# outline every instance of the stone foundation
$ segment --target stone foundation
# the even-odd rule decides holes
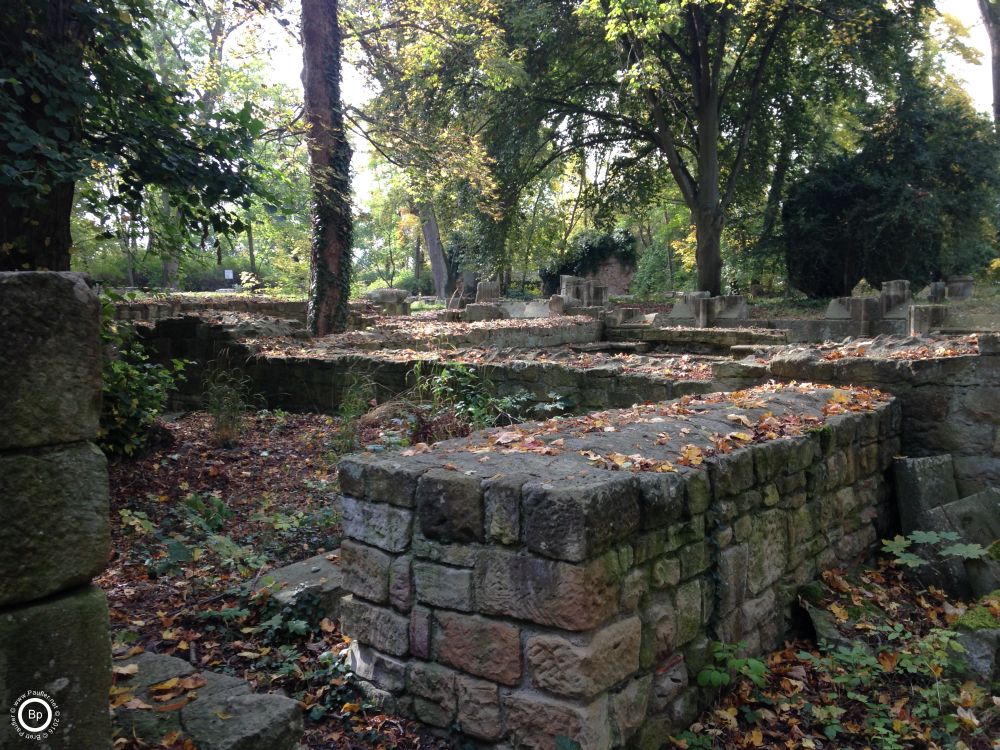
[[[53,750],[111,747],[108,699],[111,677],[108,611],[104,594],[89,582],[105,567],[110,551],[108,483],[105,457],[92,441],[97,437],[101,397],[101,354],[98,300],[79,273],[0,273],[0,379],[6,391],[0,401],[0,600],[0,705],[6,718],[0,725],[0,748],[37,746]],[[20,735],[7,712],[30,691],[46,694],[60,712],[41,742]],[[31,724],[41,727],[45,717]]]
[[[353,456],[341,462],[344,587],[353,593],[342,600],[343,631],[352,637],[351,664],[376,702],[440,728],[458,726],[465,736],[481,743],[553,749],[563,736],[588,749],[626,746],[659,747],[670,731],[690,721],[710,696],[694,685],[713,639],[743,643],[750,654],[778,645],[787,629],[797,590],[821,570],[855,561],[873,552],[890,511],[883,474],[899,447],[900,411],[895,401],[881,401],[857,412],[843,406],[846,392],[786,387],[757,393],[724,394],[488,432],[441,444],[428,453]],[[765,440],[683,467],[679,455],[700,456],[742,428]],[[767,440],[767,432],[805,413],[807,429],[799,436]]]

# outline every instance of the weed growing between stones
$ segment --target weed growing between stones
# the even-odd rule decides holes
[[[206,411],[211,415],[216,441],[223,446],[231,446],[241,434],[246,413],[250,410],[254,398],[251,392],[251,379],[237,370],[226,370],[214,367],[206,380],[204,398]]]

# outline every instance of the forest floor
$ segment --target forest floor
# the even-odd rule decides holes
[[[99,582],[109,598],[115,656],[120,659],[144,651],[172,654],[203,668],[243,677],[261,691],[280,689],[301,702],[306,716],[305,747],[315,750],[350,748],[435,748],[451,746],[418,724],[384,714],[364,703],[343,663],[348,642],[335,622],[277,609],[267,597],[251,593],[255,584],[268,570],[337,549],[339,530],[332,500],[336,490],[336,457],[355,446],[397,441],[404,420],[389,409],[383,418],[348,423],[326,416],[265,411],[246,414],[235,438],[225,442],[207,414],[198,412],[158,423],[153,441],[141,455],[111,463],[113,559]],[[956,748],[996,750],[1000,729],[1000,701],[983,686],[953,678],[950,624],[965,611],[965,605],[909,583],[892,563],[883,561],[869,571],[827,573],[811,593],[811,605],[824,611],[846,640],[859,644],[852,652],[820,652],[812,642],[795,641],[761,659],[741,660],[732,650],[719,652],[716,664],[699,674],[699,681],[729,682],[731,688],[690,730],[672,739],[675,748]],[[187,749],[182,738],[154,745],[120,737],[116,750]],[[128,699],[127,691],[112,691],[112,705]]]

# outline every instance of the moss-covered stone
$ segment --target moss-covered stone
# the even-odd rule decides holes
[[[978,604],[969,608],[964,614],[955,621],[954,625],[955,629],[973,631],[1000,628],[1000,619],[984,604]],[[984,597],[981,601],[991,600],[1000,601],[1000,589]]]

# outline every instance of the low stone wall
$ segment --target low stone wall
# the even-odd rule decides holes
[[[37,746],[57,750],[111,747],[108,699],[111,677],[108,611],[103,593],[89,582],[106,566],[110,550],[108,482],[105,457],[93,443],[98,431],[101,397],[101,355],[98,300],[79,273],[0,273],[0,380],[5,390],[0,402],[0,585],[0,705],[5,715],[32,699],[29,710],[43,712],[28,721],[29,726],[44,726],[48,704],[60,713],[46,726],[41,744],[20,732],[10,716],[0,723],[0,748]]]
[[[620,342],[643,342],[665,350],[687,352],[728,352],[731,347],[737,345],[756,345],[771,346],[787,343],[788,339],[785,331],[732,327],[699,328],[685,327],[658,327],[647,325],[636,325],[624,324],[619,326],[606,328],[607,341]]]
[[[307,304],[304,300],[299,301],[277,300],[265,298],[243,297],[222,297],[217,299],[189,300],[167,298],[162,301],[146,301],[124,302],[116,305],[115,316],[117,320],[146,321],[154,321],[198,313],[217,312],[242,312],[268,316],[297,321],[304,324],[306,320]]]
[[[809,348],[782,350],[765,363],[751,360],[715,366],[716,380],[730,387],[740,387],[772,379],[817,382],[841,385],[862,383],[892,393],[900,401],[903,416],[902,447],[907,456],[925,456],[951,453],[954,457],[956,475],[963,495],[971,494],[991,485],[1000,487],[1000,335],[982,333],[979,337],[979,355],[951,356],[917,359],[853,356],[830,360],[823,357],[824,352]]]
[[[864,393],[788,388],[724,394],[483,433],[440,444],[428,453],[350,456],[340,464],[344,587],[353,593],[343,599],[342,628],[352,639],[350,662],[377,702],[438,727],[458,726],[464,735],[481,742],[553,749],[562,735],[587,750],[624,746],[659,747],[672,729],[689,722],[710,695],[695,686],[694,677],[707,662],[710,640],[744,641],[752,654],[777,645],[786,631],[797,589],[825,568],[854,561],[872,551],[890,511],[883,474],[899,446],[900,411],[895,401],[870,401]],[[744,447],[701,460],[721,444],[719,434]]]

